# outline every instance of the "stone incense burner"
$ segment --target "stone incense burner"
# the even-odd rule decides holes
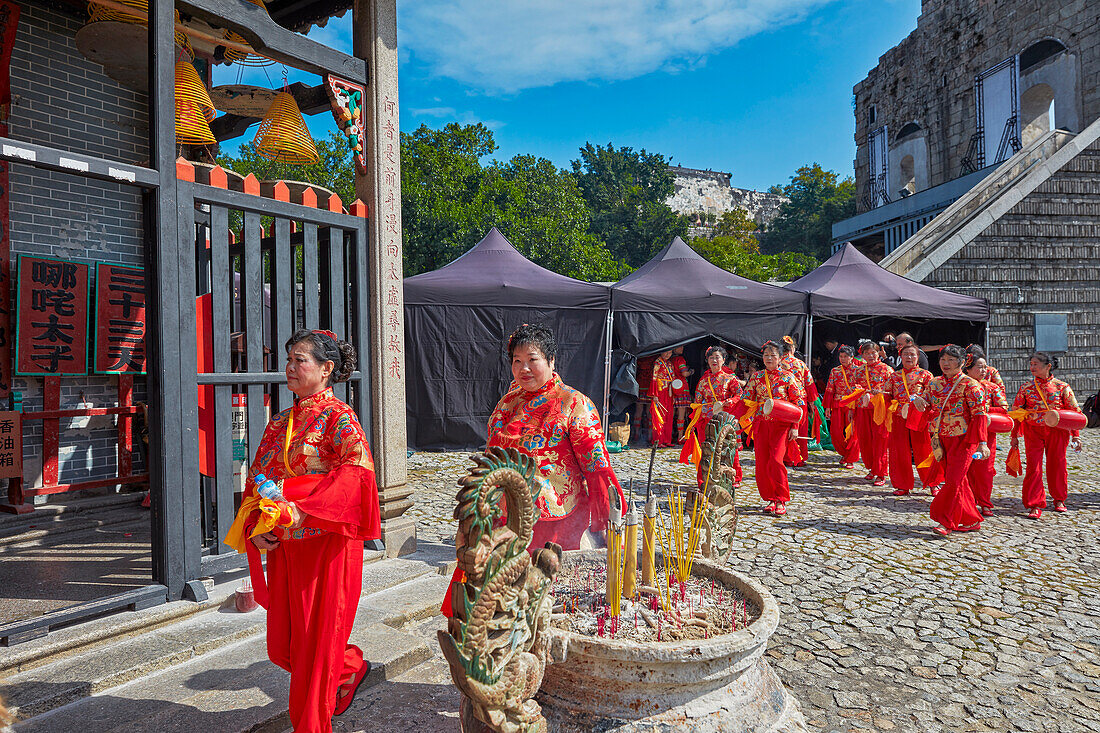
[[[801,733],[807,730],[798,705],[763,656],[769,639],[779,624],[779,608],[766,588],[748,577],[697,558],[691,575],[710,580],[739,593],[760,611],[754,620],[739,630],[702,639],[666,642],[639,642],[626,639],[591,636],[552,627],[547,630],[552,663],[546,667],[541,688],[536,697],[552,731],[575,733],[598,731],[692,731],[696,733]],[[564,554],[563,567],[583,559],[602,560],[604,551],[572,551]]]

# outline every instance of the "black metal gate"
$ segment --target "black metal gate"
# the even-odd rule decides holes
[[[362,204],[353,204],[353,214],[346,213],[338,199],[324,202],[328,209],[291,202],[286,184],[276,184],[270,197],[259,195],[259,184],[252,176],[245,180],[243,192],[226,189],[224,173],[215,168],[210,174],[211,186],[193,182],[193,169],[181,161],[178,185],[180,234],[193,233],[192,263],[181,263],[181,270],[194,272],[194,293],[179,300],[194,307],[180,312],[181,343],[187,344],[187,321],[195,323],[197,359],[195,373],[185,375],[181,393],[200,395],[193,423],[199,426],[191,448],[182,455],[193,489],[185,499],[185,577],[187,581],[237,565],[242,559],[222,541],[239,505],[242,486],[234,470],[234,402],[246,405],[245,439],[236,443],[239,474],[245,474],[271,414],[292,406],[293,395],[287,390],[283,371],[285,342],[298,328],[325,328],[352,342],[358,352],[360,367],[348,383],[336,385],[336,395],[354,407],[368,435],[370,430],[369,348],[369,298],[367,225]],[[313,204],[313,192],[306,190],[304,201]]]

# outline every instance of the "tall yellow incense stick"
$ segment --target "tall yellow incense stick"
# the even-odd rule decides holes
[[[637,593],[637,567],[638,561],[637,536],[639,517],[635,509],[632,506],[630,511],[624,519],[624,539],[623,550],[624,556],[622,586],[622,597],[634,600]]]
[[[642,584],[651,587],[655,586],[655,555],[657,504],[655,497],[650,496],[645,504],[643,522],[642,526],[643,530],[642,575]]]
[[[621,561],[622,553],[622,508],[613,504],[610,508],[607,532],[607,541],[606,602],[611,608],[612,616],[617,616],[621,597],[622,581]]]

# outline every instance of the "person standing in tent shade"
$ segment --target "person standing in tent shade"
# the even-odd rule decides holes
[[[854,355],[854,349],[847,345],[837,347],[838,365],[831,369],[823,398],[823,403],[829,414],[830,426],[830,437],[834,447],[840,456],[840,464],[845,468],[853,468],[855,463],[859,458],[858,442],[854,433],[854,412],[850,403],[843,402],[854,392],[854,383],[849,374]]]
[[[683,346],[678,346],[673,349],[673,354],[670,361],[675,376],[672,383],[673,389],[673,404],[676,416],[674,440],[680,443],[684,442],[685,436],[684,430],[686,423],[688,409],[691,403],[691,394],[688,380],[692,373],[683,355]]]
[[[785,461],[786,465],[797,468],[805,466],[808,458],[809,415],[818,397],[817,389],[812,377],[811,372],[805,362],[795,356],[795,342],[791,336],[787,335],[782,338],[783,355],[781,361],[781,368],[792,374],[803,393],[806,408],[799,426],[799,437],[788,443]]]
[[[648,393],[650,404],[652,440],[658,447],[670,447],[673,441],[673,409],[674,403],[673,392],[674,388],[673,383],[677,378],[671,359],[673,354],[672,350],[662,351],[653,364]],[[659,419],[655,421],[651,418],[656,415]]]
[[[880,361],[878,345],[874,341],[862,340],[859,344],[860,364],[855,368],[856,384],[861,390],[855,411],[855,430],[862,459],[868,470],[866,477],[875,486],[884,486],[888,467],[888,444],[886,390],[894,371]]]
[[[961,371],[966,357],[962,348],[948,344],[941,350],[939,363],[943,375],[930,380],[916,404],[931,414],[930,430],[933,442],[934,459],[943,462],[945,481],[943,487],[933,499],[930,509],[930,517],[940,525],[933,530],[944,537],[954,531],[979,530],[983,516],[978,512],[973,491],[966,477],[972,460],[988,460],[990,455],[987,443],[988,426],[985,395],[979,383]]]
[[[971,462],[967,477],[975,497],[976,504],[983,517],[991,517],[993,508],[992,499],[993,482],[996,475],[995,465],[997,454],[996,433],[988,431],[987,439],[990,455],[988,460]],[[987,367],[985,359],[968,352],[965,358],[964,371],[969,377],[977,381],[985,394],[987,414],[998,413],[1007,416],[1008,407],[1006,395],[1002,387],[987,379]]]
[[[1048,426],[1044,421],[1045,412],[1052,410],[1081,411],[1072,389],[1067,383],[1054,377],[1052,372],[1057,366],[1057,360],[1044,352],[1036,352],[1030,357],[1029,366],[1033,379],[1020,388],[1013,403],[1012,417],[1017,421],[1012,434],[1012,448],[1018,451],[1019,434],[1024,436],[1026,468],[1022,489],[1024,506],[1029,509],[1028,518],[1040,519],[1047,502],[1043,484],[1043,459],[1045,454],[1049,492],[1054,502],[1054,512],[1065,512],[1068,488],[1067,446],[1071,444],[1076,451],[1082,450],[1078,431]]]
[[[886,389],[887,398],[891,401],[888,418],[890,430],[888,457],[890,480],[896,496],[905,496],[914,489],[913,466],[915,462],[923,486],[934,493],[943,482],[942,465],[933,460],[930,464],[926,462],[933,452],[928,431],[929,415],[913,406],[914,398],[919,397],[933,377],[932,373],[919,367],[919,351],[915,344],[909,344],[900,351],[901,368],[893,373]]]
[[[768,340],[761,348],[765,369],[755,372],[748,380],[743,397],[748,408],[741,425],[747,426],[750,422],[755,454],[755,475],[760,496],[767,504],[764,511],[785,516],[790,498],[787,470],[784,461],[788,442],[798,437],[798,422],[784,422],[765,412],[767,401],[785,401],[805,411],[804,392],[794,376],[781,368],[781,347],[776,342]]]
[[[742,394],[742,387],[731,369],[725,365],[729,354],[722,346],[710,346],[705,353],[708,368],[697,384],[695,394],[696,412],[693,416],[694,429],[694,440],[689,435],[681,455],[681,463],[689,463],[689,449],[700,449],[706,439],[707,426],[715,414],[722,411],[732,414],[736,403],[740,401]],[[740,447],[739,443],[734,447],[733,462],[735,473],[734,488],[739,488],[743,478],[741,463],[739,459]],[[706,467],[700,463],[697,468],[697,478],[699,486],[703,486]]]

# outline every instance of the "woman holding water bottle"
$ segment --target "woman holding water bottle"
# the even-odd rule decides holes
[[[359,648],[348,643],[361,591],[364,540],[380,538],[380,518],[373,463],[367,439],[352,408],[334,396],[331,384],[348,380],[358,361],[353,347],[328,330],[299,330],[287,341],[286,385],[295,396],[294,406],[271,417],[250,469],[245,498],[225,542],[247,553],[257,601],[268,609],[267,641],[270,660],[290,673],[289,714],[295,733],[329,733],[332,716],[344,713],[371,666]],[[260,552],[267,552],[267,579],[260,564]]]
[[[944,536],[953,531],[969,531],[978,529],[983,518],[977,509],[974,494],[967,480],[967,473],[972,460],[989,460],[990,454],[987,443],[987,397],[978,382],[962,372],[965,354],[959,346],[947,345],[940,352],[940,365],[943,375],[930,380],[915,405],[929,412],[934,460],[940,460],[944,468],[944,486],[933,499],[930,509],[931,518],[939,524],[934,531]]]

